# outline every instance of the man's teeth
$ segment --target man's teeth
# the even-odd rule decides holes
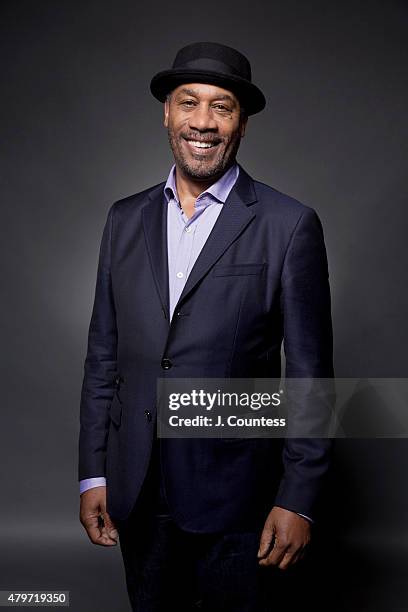
[[[202,148],[209,148],[215,145],[213,144],[215,143],[211,143],[199,141],[195,141],[189,140],[188,142],[194,146]]]

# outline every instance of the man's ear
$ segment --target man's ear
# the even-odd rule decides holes
[[[167,129],[168,125],[169,107],[169,102],[167,98],[164,103],[164,125]]]
[[[241,118],[240,132],[241,138],[244,137],[246,129],[247,121],[248,123],[248,118],[249,117],[245,116]]]

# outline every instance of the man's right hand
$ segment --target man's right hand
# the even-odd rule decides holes
[[[90,539],[94,544],[98,544],[104,546],[111,546],[117,544],[118,533],[115,526],[106,510],[106,486],[98,486],[87,490],[80,495],[80,521],[84,527]]]

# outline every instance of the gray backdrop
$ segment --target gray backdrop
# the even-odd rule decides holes
[[[164,180],[172,162],[159,104],[147,88],[152,74],[169,67],[178,48],[195,40],[214,40],[238,47],[252,60],[254,80],[265,92],[268,102],[265,111],[250,119],[238,159],[252,176],[316,208],[323,222],[328,250],[333,302],[336,372],[338,376],[407,377],[406,347],[408,342],[406,264],[407,192],[407,2],[348,2],[240,1],[194,3],[69,0],[3,1],[1,7],[0,55],[3,72],[1,162],[2,224],[3,392],[1,439],[1,548],[0,589],[70,589],[73,610],[128,610],[119,548],[107,549],[91,545],[78,520],[77,451],[79,399],[100,238],[107,211],[113,201]],[[407,485],[408,440],[350,440],[337,443],[329,496],[307,576],[307,586],[313,599],[334,610],[392,610],[405,608],[408,558]]]

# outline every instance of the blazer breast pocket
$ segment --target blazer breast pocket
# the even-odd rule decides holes
[[[232,276],[255,275],[260,275],[265,267],[265,263],[245,263],[241,264],[222,264],[216,265],[213,269],[213,276]]]
[[[121,424],[122,410],[122,403],[120,402],[118,397],[116,393],[115,392],[110,408],[110,418],[113,424],[118,428],[119,428]]]

